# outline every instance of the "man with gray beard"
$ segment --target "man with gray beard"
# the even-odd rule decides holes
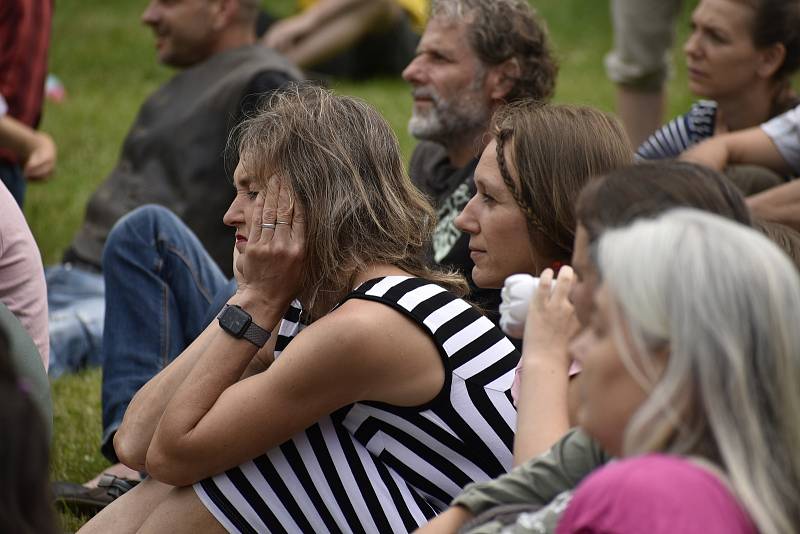
[[[485,146],[492,113],[502,104],[525,98],[547,101],[553,94],[557,67],[550,51],[545,28],[526,0],[433,0],[431,7],[431,16],[417,49],[417,55],[403,72],[403,78],[412,85],[413,106],[409,132],[420,141],[411,157],[410,174],[417,186],[431,198],[438,212],[439,221],[433,239],[431,259],[438,264],[455,268],[467,276],[471,289],[471,299],[491,312],[496,312],[499,301],[499,290],[478,289],[471,280],[472,262],[469,256],[468,235],[462,235],[452,222],[475,193],[473,173],[480,155]]]

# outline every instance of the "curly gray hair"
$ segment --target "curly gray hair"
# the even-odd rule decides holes
[[[467,37],[473,50],[481,61],[488,66],[498,65],[511,58],[516,58],[520,67],[520,74],[506,98],[509,103],[526,97],[547,102],[553,95],[558,68],[549,46],[546,26],[526,0],[433,0],[431,7],[431,18],[446,18],[467,21]]]

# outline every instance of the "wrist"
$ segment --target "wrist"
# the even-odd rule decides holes
[[[566,349],[561,350],[557,349],[540,349],[527,351],[523,349],[522,366],[523,370],[529,369],[543,372],[564,373],[565,377],[571,363],[571,360],[568,355]]]
[[[239,306],[251,316],[253,322],[260,327],[271,332],[275,328],[281,319],[288,305],[284,305],[272,301],[266,300],[250,291],[245,290],[243,291],[238,291],[228,300],[227,304]]]

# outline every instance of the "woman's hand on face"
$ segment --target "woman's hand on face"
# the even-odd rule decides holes
[[[545,269],[541,275],[539,285],[530,301],[523,340],[523,357],[527,359],[544,358],[551,359],[556,358],[567,370],[570,365],[567,348],[570,341],[579,329],[579,323],[573,306],[567,298],[575,282],[575,275],[571,267],[563,266],[560,271],[554,287],[554,274],[551,268]]]
[[[269,180],[266,190],[259,194],[254,208],[245,252],[237,258],[234,272],[238,271],[237,281],[239,295],[247,293],[274,308],[284,309],[298,294],[306,248],[305,237],[305,221],[302,206],[294,200],[287,180],[274,174]]]
[[[243,276],[240,269],[241,261],[243,260],[240,253],[235,246],[233,249],[233,273],[237,286],[237,288],[242,286],[243,281]]]

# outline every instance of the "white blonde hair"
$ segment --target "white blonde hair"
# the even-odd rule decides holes
[[[626,455],[657,451],[706,457],[725,471],[737,496],[762,534],[797,533],[800,523],[800,281],[792,263],[775,245],[757,231],[717,216],[689,209],[676,209],[654,220],[637,222],[628,228],[609,231],[601,237],[595,251],[598,266],[612,297],[617,317],[613,322],[615,332],[621,337],[620,317],[627,324],[640,365],[634,365],[630,354],[623,355],[623,362],[651,393],[627,425],[623,448]],[[653,364],[656,351],[669,351],[665,370],[658,377]]]

